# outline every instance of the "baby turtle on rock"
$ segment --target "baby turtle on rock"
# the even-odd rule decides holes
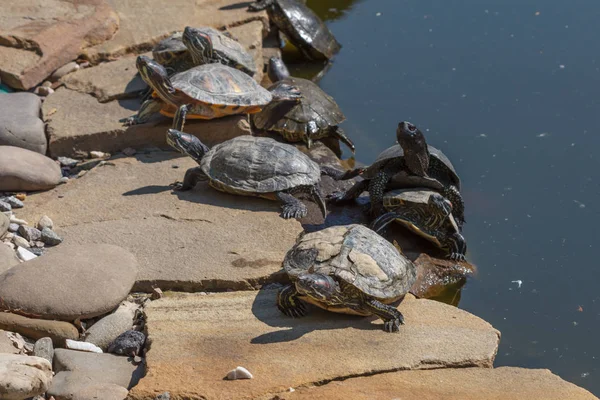
[[[254,11],[258,11],[266,9],[270,19],[302,53],[306,57],[311,60],[327,60],[331,58],[340,50],[341,46],[337,41],[326,25],[311,9],[301,2],[294,0],[259,0],[249,5],[249,10]]]
[[[316,84],[309,80],[290,76],[288,69],[280,58],[273,57],[269,59],[268,76],[275,83],[269,87],[269,91],[278,91],[280,86],[294,86],[300,90],[302,97],[299,103],[295,105],[285,113],[282,113],[280,104],[272,103],[266,106],[262,111],[251,116],[251,121],[256,128],[281,134],[287,141],[292,142],[304,141],[309,149],[314,140],[332,136],[342,141],[354,152],[355,147],[352,142],[337,125],[344,121],[345,117],[336,102]]]
[[[383,200],[384,207],[390,211],[377,218],[371,225],[372,229],[378,232],[391,222],[396,221],[417,234],[432,242],[447,252],[449,258],[455,260],[464,260],[466,252],[466,243],[452,214],[452,203],[436,192],[426,189],[399,189],[385,193]]]
[[[247,136],[240,136],[217,145],[210,149],[196,137],[170,128],[167,133],[167,143],[177,150],[195,160],[200,166],[187,170],[183,182],[174,184],[176,190],[190,190],[200,181],[208,181],[213,188],[227,193],[250,196],[257,196],[283,202],[282,218],[301,218],[307,215],[307,207],[292,195],[306,192],[320,207],[324,218],[326,214],[326,205],[319,186],[321,174],[326,174],[338,179],[345,179],[346,174],[327,167],[321,167],[293,146],[278,142],[270,138]]]
[[[388,305],[404,297],[416,279],[416,266],[400,253],[392,244],[373,231],[361,225],[354,224],[343,226],[335,226],[311,233],[300,235],[295,246],[286,255],[283,265],[293,284],[283,288],[278,294],[277,307],[287,316],[298,317],[305,315],[306,309],[303,300],[324,309],[335,312],[362,315],[376,315],[384,321],[384,331],[395,332],[404,321],[403,315],[395,307]]]

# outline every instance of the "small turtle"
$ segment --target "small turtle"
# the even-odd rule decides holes
[[[198,65],[217,62],[240,70],[253,77],[257,71],[253,57],[247,52],[245,48],[226,31],[222,32],[210,27],[193,28],[188,26],[181,32],[177,32],[158,43],[153,50],[153,58],[167,69],[172,68],[172,73],[181,72]],[[191,47],[198,51],[190,51]],[[198,55],[204,53],[204,57]]]
[[[147,56],[142,55],[137,58],[136,65],[143,79],[154,91],[151,98],[143,103],[137,115],[123,121],[129,125],[146,122],[153,113],[157,112],[170,117],[174,117],[173,129],[182,130],[189,111],[189,118],[202,119],[210,119],[223,117],[229,115],[259,112],[265,106],[272,101],[283,102],[298,102],[301,97],[297,88],[287,85],[282,86],[271,92],[265,89],[249,76],[239,70],[217,63],[200,65],[169,77],[164,67]]]
[[[457,260],[464,260],[466,252],[466,243],[452,214],[452,203],[437,192],[423,188],[414,189],[398,189],[385,193],[383,200],[384,207],[389,211],[379,217],[371,224],[371,228],[377,232],[393,221],[399,222],[417,234],[429,240],[445,251],[450,259]]]
[[[344,121],[345,117],[335,101],[317,85],[309,80],[290,76],[288,69],[280,58],[272,57],[269,61],[268,73],[270,78],[274,83],[268,90],[277,90],[282,85],[290,85],[298,88],[302,95],[302,100],[282,115],[279,104],[274,103],[266,106],[262,111],[251,116],[251,122],[255,128],[279,133],[289,142],[304,141],[309,149],[314,140],[332,136],[344,142],[354,153],[355,147],[352,142],[337,125]]]
[[[402,314],[394,307],[387,305],[401,299],[408,291],[416,279],[416,266],[400,253],[392,244],[370,229],[361,225],[354,224],[343,226],[335,226],[311,233],[300,235],[295,245],[286,255],[283,262],[284,269],[293,283],[283,288],[278,294],[277,305],[280,311],[289,316],[296,317],[305,315],[306,308],[302,300],[329,311],[367,316],[375,314],[384,321],[384,330],[390,332],[398,331],[399,325],[405,323]]]
[[[319,205],[324,218],[326,214],[326,205],[320,189],[320,177],[323,172],[319,165],[293,146],[268,138],[245,135],[231,139],[217,145],[210,149],[196,137],[170,128],[167,133],[167,142],[170,146],[194,159],[201,166],[187,169],[183,182],[175,184],[175,189],[183,191],[191,189],[200,181],[207,181],[215,189],[232,194],[261,197],[282,202],[282,218],[301,218],[307,215],[307,207],[294,197],[293,194],[306,193]]]
[[[249,10],[258,11],[266,9],[270,19],[302,53],[306,57],[311,60],[327,60],[332,58],[341,49],[341,45],[337,41],[326,25],[311,9],[301,2],[293,0],[259,0],[249,5]]]
[[[328,198],[333,202],[344,202],[357,198],[363,191],[368,190],[371,202],[370,214],[377,218],[383,211],[383,196],[390,180],[396,173],[406,170],[412,175],[435,181],[427,176],[427,172],[429,165],[429,151],[423,134],[416,126],[408,122],[400,122],[396,132],[397,141],[404,150],[404,157],[399,157],[381,160],[366,168],[359,168],[348,172],[345,176],[352,177],[361,174],[363,180],[358,182],[346,192],[338,192],[333,194]]]

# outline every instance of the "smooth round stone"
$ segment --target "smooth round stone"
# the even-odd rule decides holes
[[[45,319],[54,319],[73,322],[76,318],[87,319],[108,313],[127,297],[136,279],[138,268],[135,256],[121,247],[105,244],[88,245],[84,246],[67,244],[52,249],[39,258],[20,264],[19,268],[13,268],[0,275],[0,291],[3,301],[0,306],[7,310]]]
[[[41,107],[41,102],[39,97],[34,94],[25,92],[8,94],[0,94],[0,145],[14,146],[30,150],[41,154],[45,154],[47,149],[47,139],[46,141],[44,122],[40,119]]]
[[[64,240],[60,237],[53,231],[49,228],[44,228],[41,232],[41,241],[45,244],[49,246],[54,246],[59,244]]]
[[[45,156],[35,152],[17,147],[11,146],[0,146],[0,191],[31,191],[51,189],[57,185],[62,176],[59,165],[51,159]]]

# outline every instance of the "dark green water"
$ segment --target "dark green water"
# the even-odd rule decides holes
[[[487,320],[503,333],[495,365],[546,368],[600,396],[600,348],[596,339],[600,328],[600,304],[596,234],[599,230],[599,120],[600,56],[597,45],[600,3],[588,1],[397,0],[330,1],[312,0],[307,3],[325,19],[343,47],[320,85],[335,98],[348,118],[342,126],[357,146],[356,160],[369,164],[380,151],[393,144],[397,122],[409,120],[423,129],[430,144],[442,148],[456,166],[463,181],[467,223],[464,230],[469,246],[468,259],[479,267],[479,275],[464,286],[459,306]]]

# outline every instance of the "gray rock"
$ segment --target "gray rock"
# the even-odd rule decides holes
[[[51,87],[43,86],[38,86],[34,91],[34,93],[40,96],[47,96],[53,93],[54,93],[54,91]]]
[[[0,386],[0,392],[2,400],[20,400],[42,394],[47,390],[52,379],[52,371],[51,364],[46,360],[42,358],[13,354],[0,354]]]
[[[40,119],[41,107],[41,102],[39,97],[32,93],[20,92],[21,93],[0,94],[0,145],[14,146],[30,150],[41,154],[45,154],[47,149],[47,139],[46,141],[44,122]]]
[[[47,245],[50,246],[54,246],[60,244],[64,240],[60,237],[53,231],[49,228],[45,227],[41,232],[41,241]]]
[[[94,399],[111,400],[125,400],[128,394],[128,390],[121,386],[113,384],[98,382],[93,378],[79,371],[73,372],[60,372],[55,375],[48,391],[47,395],[59,400],[90,400]]]
[[[8,231],[11,232],[17,232],[18,229],[20,225],[19,225],[15,223],[10,223],[8,227]]]
[[[124,302],[115,312],[101,319],[88,329],[86,333],[85,340],[87,342],[92,343],[99,347],[104,351],[107,351],[108,347],[118,336],[127,331],[132,329],[136,310],[140,307],[136,304],[131,302]]]
[[[53,221],[47,216],[45,215],[41,217],[37,224],[37,228],[40,230],[42,230],[45,228],[53,229]]]
[[[134,356],[140,354],[145,342],[146,337],[143,333],[138,331],[132,330],[128,330],[120,335],[110,344],[107,352],[120,355]]]
[[[55,373],[71,371],[77,371],[91,378],[96,382],[101,383],[106,383],[118,385],[129,389],[137,384],[144,374],[144,364],[134,365],[127,358],[105,353],[95,353],[64,349],[57,349],[55,351],[53,365]]]
[[[21,263],[12,248],[0,242],[0,274],[1,274],[10,268]]]
[[[0,147],[0,191],[31,191],[51,189],[57,185],[61,177],[61,173],[59,165],[49,158],[45,156],[32,151],[17,147],[5,145]]]
[[[22,225],[18,228],[18,234],[28,241],[30,242],[39,240],[42,236],[41,231],[33,227]]]
[[[0,237],[2,237],[8,230],[10,224],[10,220],[4,213],[0,213]]]
[[[170,392],[164,392],[156,397],[155,400],[169,400],[171,399],[170,394]]]
[[[10,204],[0,200],[0,211],[4,212],[6,211],[10,211],[12,210],[12,206]]]
[[[67,157],[58,157],[57,159],[63,167],[74,167],[80,161],[75,159]]]
[[[22,237],[17,235],[14,235],[12,239],[12,242],[16,245],[25,248],[29,249],[30,247],[29,241]]]
[[[39,357],[43,358],[47,360],[52,364],[54,355],[54,349],[51,337],[45,337],[40,339],[35,342],[34,346],[33,355]]]
[[[10,204],[13,209],[22,208],[24,207],[24,203],[20,200],[14,196],[9,196],[7,197],[3,197],[0,201],[6,202],[6,203]]]
[[[35,315],[39,318],[72,321],[78,318],[85,319],[105,314],[119,305],[128,295],[136,279],[138,268],[136,258],[128,251],[118,246],[101,244],[79,245],[66,244],[52,249],[43,256],[22,264],[17,268],[0,275],[0,291],[3,301],[0,307],[9,310],[19,310],[23,313]]]
[[[27,249],[32,253],[37,256],[40,256],[44,254],[46,250],[45,248],[35,247],[31,247]]]

